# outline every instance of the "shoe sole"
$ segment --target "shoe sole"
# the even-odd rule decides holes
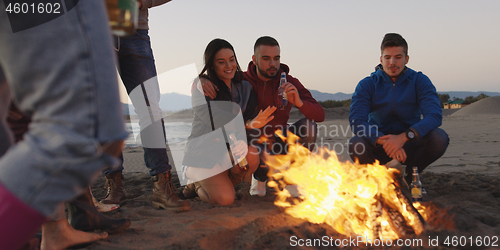
[[[257,196],[262,197],[266,196],[266,193],[254,193],[250,192],[250,195],[253,196]]]
[[[152,205],[153,207],[157,209],[162,209],[171,211],[176,212],[190,211],[190,206],[182,207],[169,207],[164,205],[164,204],[158,202],[154,202],[153,200]]]

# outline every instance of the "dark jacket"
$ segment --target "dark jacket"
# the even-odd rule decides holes
[[[421,72],[417,72],[409,68],[405,68],[402,75],[394,82],[383,70],[380,64],[373,73],[359,82],[352,97],[349,119],[352,130],[358,136],[370,138],[370,142],[374,145],[378,137],[387,134],[399,134],[410,128],[416,132],[417,138],[425,136],[432,130],[440,126],[442,122],[442,111],[438,95],[434,86],[428,77]]]
[[[228,150],[230,140],[228,138],[229,134],[234,134],[238,140],[244,139],[250,131],[244,130],[244,122],[254,118],[258,113],[257,98],[249,81],[243,81],[239,83],[232,83],[232,91],[221,81],[213,81],[219,90],[216,97],[212,99],[203,95],[195,86],[192,95],[194,116],[191,135],[189,137],[187,142],[183,161],[183,165],[194,167],[211,168],[223,158],[224,154],[228,154]],[[252,141],[247,136],[247,142]],[[241,119],[241,114],[243,117],[243,122]]]
[[[323,107],[314,99],[309,91],[301,84],[299,80],[289,75],[289,68],[286,64],[281,64],[277,77],[268,81],[263,81],[257,76],[256,67],[252,62],[250,62],[247,70],[244,74],[244,78],[251,83],[256,93],[260,111],[270,106],[274,106],[278,107],[281,101],[278,95],[278,90],[281,72],[287,72],[287,81],[294,85],[297,89],[300,97],[304,104],[299,110],[307,118],[316,122],[322,122],[325,118],[325,113]],[[262,130],[265,128],[265,134],[269,136],[274,134],[275,129],[286,128],[290,115],[290,111],[292,107],[292,104],[288,103],[287,107],[283,110],[277,109],[274,114],[274,119],[269,122]]]

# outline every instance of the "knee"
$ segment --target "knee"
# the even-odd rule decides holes
[[[300,142],[310,149],[311,150],[313,145],[316,141],[317,133],[317,124],[313,121],[306,118],[303,118],[294,124],[296,129],[295,130],[296,135],[300,138]]]
[[[214,205],[226,206],[229,205],[233,204],[234,200],[235,200],[235,196],[234,192],[232,193],[225,192],[221,192],[216,194],[215,194],[212,196],[210,196],[210,203]]]
[[[369,145],[369,143],[365,138],[354,136],[349,142],[348,147],[349,153],[351,156],[357,156],[362,155],[366,152]]]
[[[429,145],[431,145],[438,151],[442,151],[444,152],[448,146],[449,142],[449,137],[447,133],[443,130],[439,128],[430,131],[428,135]]]

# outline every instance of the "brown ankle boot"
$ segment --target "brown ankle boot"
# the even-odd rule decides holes
[[[105,199],[101,201],[101,203],[108,204],[120,204],[120,202],[126,199],[126,194],[124,189],[123,180],[123,176],[121,172],[117,172],[119,173],[114,173],[108,174],[105,176],[106,180],[105,188],[107,188],[107,194]]]
[[[169,171],[167,172],[158,174],[153,177],[153,190],[152,203],[153,207],[158,209],[161,208],[177,212],[186,211],[190,211],[190,206],[188,201],[180,199],[176,193],[176,190],[172,181],[171,176],[171,172]]]

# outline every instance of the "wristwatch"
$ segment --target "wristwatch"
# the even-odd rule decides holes
[[[406,135],[407,139],[411,140],[409,141],[416,139],[416,135],[414,131],[412,129],[408,129],[406,132]]]

